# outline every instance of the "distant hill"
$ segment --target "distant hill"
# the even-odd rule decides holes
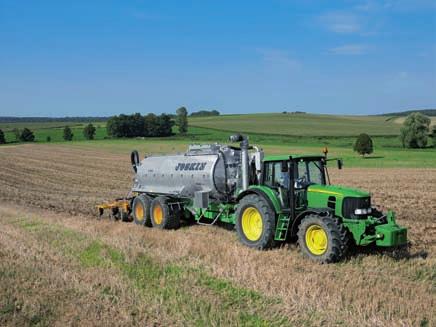
[[[425,115],[430,116],[436,116],[436,109],[418,109],[414,110],[409,110],[400,112],[388,113],[382,114],[378,116],[389,116],[402,117],[407,116],[412,113],[415,112],[419,112]]]
[[[269,135],[302,136],[314,136],[318,137],[331,136],[350,136],[354,137],[362,133],[366,133],[372,136],[399,135],[401,126],[402,125],[392,120],[404,118],[400,117],[370,116],[335,115],[302,114],[267,113],[269,114],[250,114],[224,115],[208,117],[189,117],[189,126],[232,132],[264,134]]]
[[[0,116],[0,123],[21,123],[30,122],[34,123],[39,122],[37,123],[44,122],[103,122],[108,120],[108,117],[22,117],[4,116]]]
[[[216,110],[210,110],[212,111],[204,110],[199,110],[201,111],[193,112],[189,115],[192,117],[202,117],[215,116],[219,116],[220,114],[220,112]]]

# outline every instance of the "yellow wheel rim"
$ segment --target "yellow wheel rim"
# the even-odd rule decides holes
[[[317,225],[311,225],[307,230],[305,235],[306,243],[307,247],[312,254],[317,255],[321,255],[325,253],[327,249],[328,242],[328,238],[326,233],[325,231],[321,226]]]
[[[246,238],[251,241],[256,241],[262,236],[263,226],[262,217],[260,213],[256,208],[252,207],[248,207],[243,211],[242,218],[242,230]]]
[[[163,219],[163,211],[160,205],[158,204],[156,204],[153,209],[153,218],[155,223],[159,225],[162,223]]]
[[[142,221],[144,220],[144,209],[142,203],[138,202],[135,207],[135,214],[136,220],[141,222]]]

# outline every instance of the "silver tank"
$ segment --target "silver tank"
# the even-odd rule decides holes
[[[209,198],[223,199],[234,193],[236,188],[240,187],[241,161],[241,149],[217,144],[209,145],[191,145],[185,154],[177,155],[153,156],[144,158],[140,163],[136,165],[137,172],[134,178],[133,192],[141,192],[170,195],[180,197],[193,198],[195,192],[199,191],[204,192],[209,192]]]

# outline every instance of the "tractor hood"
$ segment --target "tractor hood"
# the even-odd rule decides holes
[[[370,204],[370,194],[361,190],[347,187],[330,185],[320,185],[316,184],[308,187],[307,194],[308,207],[313,208],[331,208],[335,210],[335,215],[343,217],[350,218],[355,209],[360,208],[367,208]]]
[[[308,194],[313,193],[324,194],[329,196],[342,197],[340,198],[349,197],[369,197],[370,195],[369,193],[358,189],[352,188],[336,185],[324,185],[316,184],[308,187]]]

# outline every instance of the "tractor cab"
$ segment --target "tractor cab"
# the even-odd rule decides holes
[[[307,190],[310,185],[326,185],[328,181],[328,174],[326,168],[326,157],[317,155],[301,155],[297,156],[266,156],[263,163],[263,172],[261,180],[261,184],[273,189],[277,191],[281,202],[282,208],[286,209],[290,209],[293,202],[296,210],[302,210],[307,207]]]

